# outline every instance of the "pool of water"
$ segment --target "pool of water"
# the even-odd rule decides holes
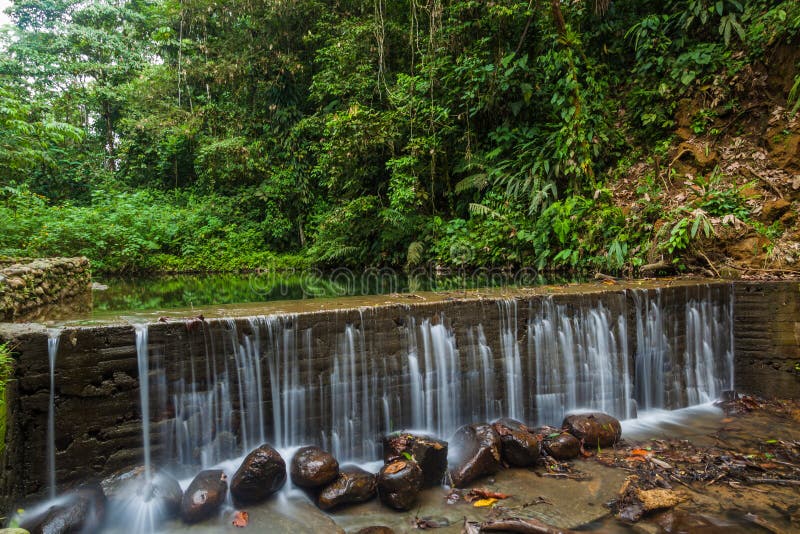
[[[548,276],[525,272],[512,274],[481,272],[464,275],[401,275],[388,270],[370,270],[359,273],[343,269],[327,273],[314,270],[284,273],[214,274],[198,275],[169,275],[145,277],[101,277],[97,279],[93,296],[91,319],[147,312],[201,309],[225,305],[366,296],[412,294],[416,292],[455,292],[479,288],[528,287],[577,281],[573,278]],[[80,318],[89,318],[86,313]]]

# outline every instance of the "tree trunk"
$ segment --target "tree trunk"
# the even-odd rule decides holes
[[[110,103],[106,100],[104,100],[102,106],[103,114],[105,125],[105,140],[107,156],[107,161],[106,165],[108,170],[115,171],[114,146],[114,137],[113,124],[111,114],[111,108]]]
[[[562,38],[566,35],[566,25],[564,17],[561,9],[560,0],[551,0],[551,8],[552,14],[554,21],[559,37]]]

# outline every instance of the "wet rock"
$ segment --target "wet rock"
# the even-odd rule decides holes
[[[608,447],[619,441],[621,434],[621,426],[619,421],[615,418],[605,413],[596,412],[592,413],[576,414],[567,416],[563,422],[563,428],[580,440],[588,447]]]
[[[383,447],[384,461],[389,462],[398,459],[414,460],[423,471],[423,487],[430,487],[440,485],[447,469],[447,462],[448,446],[447,442],[429,436],[404,433],[400,432],[383,437]]]
[[[358,503],[368,501],[376,495],[376,476],[356,466],[341,466],[337,478],[322,490],[318,498],[318,506],[325,511],[342,505]]]
[[[291,460],[291,478],[293,483],[298,486],[305,488],[315,488],[327,485],[337,478],[339,471],[339,464],[332,454],[314,446],[301,447],[296,453]]]
[[[395,534],[394,530],[388,527],[384,526],[372,526],[368,527],[365,527],[357,531],[356,534]]]
[[[377,489],[380,500],[385,504],[397,510],[409,510],[417,500],[418,496],[423,484],[423,471],[415,462],[408,460],[396,460],[383,466],[377,477]]]
[[[580,453],[581,444],[577,438],[568,432],[564,432],[551,438],[549,436],[544,439],[544,449],[549,455],[558,460],[568,460],[576,458]]]
[[[457,430],[451,443],[454,456],[451,468],[449,472],[453,487],[463,487],[470,482],[482,476],[496,473],[502,468],[501,459],[501,442],[500,437],[491,425],[485,424],[464,425]]]
[[[62,534],[76,532],[94,532],[99,530],[105,518],[106,506],[106,500],[101,488],[96,485],[83,487],[68,494],[63,503],[52,507],[37,516],[23,519],[20,526],[32,534]]]
[[[518,467],[526,467],[534,465],[541,455],[541,441],[527,426],[520,422],[509,418],[503,418],[493,423],[493,427],[496,432],[500,436],[502,457],[507,464]]]
[[[222,470],[203,470],[192,481],[183,496],[181,510],[181,516],[186,523],[195,523],[211,517],[217,514],[226,497],[228,487],[227,478]]]
[[[149,485],[145,472],[144,466],[140,466],[133,469],[119,471],[104,479],[100,485],[105,496],[109,501],[118,502],[133,499],[140,499],[146,502],[154,500],[160,503],[158,509],[163,510],[163,519],[173,518],[178,516],[180,512],[183,493],[178,482],[167,474],[152,468]]]
[[[248,454],[233,477],[231,483],[231,494],[237,502],[251,504],[263,501],[280,489],[286,481],[286,467],[285,462],[278,452],[268,444],[264,444]]]

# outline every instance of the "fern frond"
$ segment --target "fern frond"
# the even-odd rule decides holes
[[[418,241],[413,241],[409,246],[407,252],[407,265],[415,265],[419,263],[422,257],[422,253],[424,252],[424,247],[422,243]]]
[[[480,191],[487,187],[489,181],[486,173],[477,173],[466,177],[458,182],[455,186],[456,193],[460,193],[472,189],[476,189]]]

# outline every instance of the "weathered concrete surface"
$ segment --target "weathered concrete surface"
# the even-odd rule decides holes
[[[54,305],[68,306],[72,311],[91,310],[91,276],[88,258],[81,258],[7,259],[0,259],[0,320],[35,320],[41,316],[42,310]]]
[[[56,475],[60,486],[69,487],[142,462],[141,423],[134,327],[125,323],[83,327],[68,327],[62,332],[56,367]],[[407,326],[415,318],[429,318],[434,322],[443,320],[454,330],[462,360],[477,348],[467,331],[481,322],[497,370],[502,368],[503,350],[499,345],[501,312],[497,297],[457,299],[377,306],[365,309],[322,310],[284,317],[283,326],[294,330],[296,352],[304,360],[301,383],[328,380],[341,335],[348,323],[365,332],[367,354],[382,358],[392,398],[405,399],[410,386],[402,380],[403,360],[408,349]],[[797,282],[735,283],[736,367],[737,390],[791,397],[800,396],[800,380],[793,366],[800,358],[796,333],[800,328],[800,298]],[[46,328],[34,325],[0,324],[0,339],[11,340],[16,354],[15,378],[8,387],[9,422],[0,485],[0,507],[7,509],[19,498],[46,491],[46,439],[49,382]],[[550,298],[568,312],[601,302],[615,313],[627,314],[629,348],[635,352],[635,295],[659,296],[662,310],[674,318],[669,327],[674,351],[682,352],[686,302],[708,287],[695,281],[663,283],[657,292],[653,283],[597,286],[581,291],[560,287],[518,292],[510,296],[518,301],[518,342],[526,346],[526,327],[530,314]],[[234,340],[242,343],[242,336],[252,334],[252,323],[245,318],[198,321],[186,320],[152,324],[149,328],[150,357],[161,362],[167,381],[179,378],[190,356],[200,357],[213,352],[224,354]],[[159,441],[159,425],[171,415],[151,402],[153,456],[157,458],[165,445]],[[329,414],[317,405],[308,415],[309,427],[324,428]],[[496,396],[503,399],[505,384],[502,373],[496,373]],[[266,425],[271,426],[271,399],[265,394]],[[197,381],[205,381],[206,365],[198,369]],[[712,287],[728,288],[729,284],[717,282]],[[401,429],[408,421],[395,422]],[[678,379],[681,369],[672,370]]]
[[[735,344],[735,382],[737,390],[756,394],[769,398],[800,398],[800,282],[796,281],[781,282],[743,282],[735,284],[735,305],[734,322]]]

